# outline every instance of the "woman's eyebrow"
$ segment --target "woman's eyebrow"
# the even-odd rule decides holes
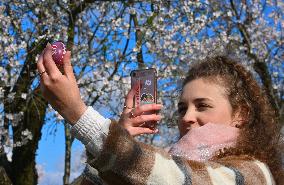
[[[183,102],[178,102],[178,107],[183,106],[186,104]]]
[[[207,101],[211,101],[212,103],[213,100],[209,98],[195,98],[193,101],[193,103],[197,103]],[[182,101],[178,102],[178,107],[186,105],[186,103],[181,100]]]
[[[205,101],[211,101],[211,102],[213,101],[209,98],[196,98],[196,100],[195,98],[193,102],[196,103],[202,102]]]

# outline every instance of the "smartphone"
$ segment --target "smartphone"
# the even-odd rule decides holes
[[[131,77],[131,85],[132,87],[137,84],[137,90],[135,91],[134,100],[133,98],[134,103],[134,107],[137,107],[146,104],[156,104],[157,102],[157,74],[156,69],[152,68],[148,69],[146,69],[136,70],[132,71],[130,75]],[[157,122],[146,122],[143,126],[153,129],[155,129],[156,123]],[[154,111],[155,112],[151,111],[152,112],[146,112],[143,114],[155,114],[158,112]]]

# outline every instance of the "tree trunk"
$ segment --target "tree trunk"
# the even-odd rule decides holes
[[[41,104],[37,104],[31,101],[28,104],[28,109],[24,113],[24,118],[22,124],[18,126],[13,128],[14,136],[13,134],[14,144],[18,141],[22,141],[21,137],[22,135],[22,131],[27,129],[31,132],[33,137],[31,141],[30,139],[27,144],[19,147],[15,147],[13,151],[12,162],[12,181],[14,185],[38,185],[38,178],[35,161],[36,151],[38,148],[38,143],[41,138],[41,131],[44,121],[46,111],[47,103]],[[36,94],[40,93],[38,88]]]
[[[71,148],[73,141],[73,139],[70,132],[70,125],[67,125],[69,124],[65,122],[64,126],[65,130],[65,166],[64,170],[63,183],[64,185],[68,185],[69,183],[70,176],[71,162]]]
[[[41,131],[44,121],[47,103],[41,95],[39,86],[33,90],[30,94],[32,81],[37,76],[35,75],[36,69],[36,65],[35,61],[36,55],[42,51],[46,44],[48,40],[42,39],[37,42],[33,43],[27,50],[32,52],[28,54],[25,62],[17,80],[13,87],[12,93],[16,93],[12,102],[5,101],[4,106],[5,113],[18,114],[22,111],[23,116],[19,123],[10,123],[7,121],[12,127],[13,137],[13,144],[22,143],[23,131],[28,130],[32,135],[32,139],[27,141],[27,143],[17,147],[13,147],[12,156],[12,162],[8,165],[4,167],[9,177],[14,185],[28,185],[37,184],[37,176],[35,160],[36,151],[38,147],[38,143],[41,137]],[[22,93],[29,94],[29,96],[26,100],[21,98]]]
[[[0,167],[0,185],[12,185],[12,184],[5,170],[1,165]]]

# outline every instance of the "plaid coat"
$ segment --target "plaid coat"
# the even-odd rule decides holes
[[[88,140],[83,141],[89,151],[93,154],[94,158],[87,163],[92,167],[98,170],[96,173],[88,173],[89,179],[94,179],[98,175],[103,179],[105,183],[115,185],[125,185],[129,184],[138,185],[223,185],[274,185],[275,183],[267,165],[260,161],[248,156],[231,156],[212,161],[200,162],[184,159],[180,157],[172,156],[164,150],[135,141],[131,135],[123,128],[115,122],[109,122],[107,125],[108,128],[105,132],[99,127],[92,131],[92,126],[85,128],[75,128],[74,135],[81,141],[88,137]],[[97,118],[90,116],[86,118],[86,114],[92,114],[92,110],[88,113],[85,112],[85,118],[81,119],[81,124],[84,127],[87,125],[98,124]],[[78,135],[76,130],[82,130]],[[88,124],[89,120],[93,124]],[[100,132],[104,134],[97,134]]]

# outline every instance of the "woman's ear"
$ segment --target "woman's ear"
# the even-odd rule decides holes
[[[248,121],[249,115],[249,109],[246,107],[241,107],[237,108],[237,109],[233,115],[232,127],[233,126],[234,126],[238,128],[240,128],[245,125]]]

